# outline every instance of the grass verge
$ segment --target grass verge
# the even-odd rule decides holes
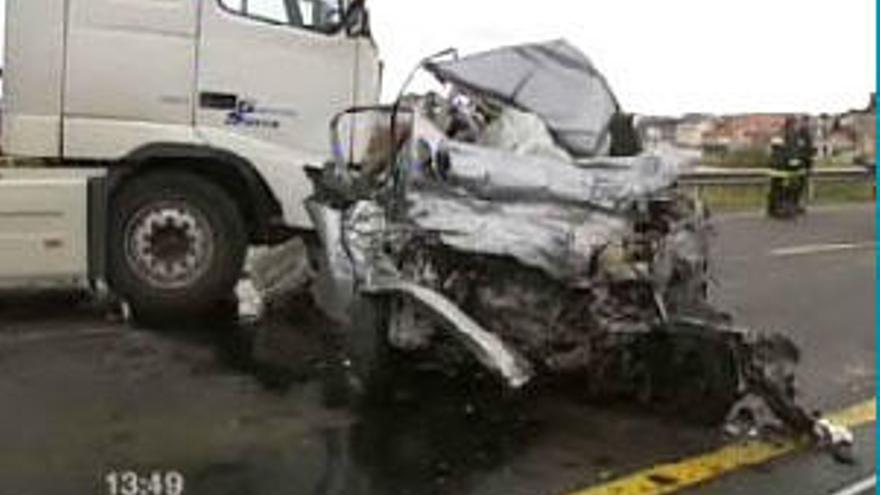
[[[687,185],[683,188],[688,191],[697,191],[709,206],[712,211],[719,212],[729,212],[759,210],[766,208],[769,186],[764,184],[744,184],[742,185]],[[809,205],[833,205],[853,203],[873,202],[875,198],[875,186],[873,182],[857,181],[844,181],[840,182],[822,181],[813,181]]]

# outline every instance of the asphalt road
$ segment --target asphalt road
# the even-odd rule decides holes
[[[727,442],[719,432],[647,415],[624,404],[588,404],[561,390],[527,397],[486,397],[481,385],[435,381],[422,383],[396,406],[352,411],[346,404],[349,381],[343,357],[325,337],[323,320],[301,308],[292,326],[281,317],[254,328],[236,329],[223,322],[162,330],[138,330],[110,320],[100,311],[72,297],[3,295],[0,306],[0,495],[109,493],[103,477],[115,471],[178,470],[186,477],[186,494],[419,495],[568,494],[660,463],[679,460],[718,448]],[[795,223],[781,223],[750,216],[719,218],[716,247],[718,285],[712,296],[744,325],[787,331],[802,347],[801,387],[806,403],[829,412],[873,397],[875,378],[875,219],[872,207],[817,211]],[[716,480],[690,492],[702,494],[830,494],[873,475],[875,460],[874,424],[858,429],[857,465],[841,466],[822,453],[805,452]]]
[[[754,217],[727,217],[719,221],[715,255],[718,283],[713,296],[720,305],[735,314],[739,323],[752,327],[785,331],[801,345],[803,352],[802,376],[805,401],[825,411],[874,394],[875,360],[875,295],[876,265],[874,208],[857,209],[833,209],[816,212],[794,223],[770,222]]]
[[[716,255],[719,285],[715,292],[715,300],[738,316],[739,323],[758,328],[783,330],[797,341],[803,351],[803,363],[799,370],[803,400],[814,409],[832,411],[872,398],[875,394],[876,372],[876,288],[875,211],[873,207],[824,210],[793,223],[774,223],[752,217],[727,217],[720,220]],[[821,453],[811,452],[783,459],[756,470],[749,470],[708,485],[693,492],[719,495],[765,493],[783,494],[832,493],[867,478],[875,472],[875,428],[873,424],[856,429],[858,465],[851,467],[838,465]],[[873,487],[863,493],[874,493]]]

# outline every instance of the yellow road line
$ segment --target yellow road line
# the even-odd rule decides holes
[[[617,480],[570,494],[571,495],[661,495],[675,493],[687,488],[704,483],[721,476],[746,467],[759,465],[804,448],[810,444],[804,439],[773,443],[758,441],[747,441],[724,447],[716,451],[677,462],[655,466]],[[851,428],[875,422],[876,408],[875,398],[850,408],[828,416],[834,422]]]
[[[876,399],[872,400],[856,405],[845,410],[829,415],[828,418],[834,422],[852,428],[874,422],[876,418]]]

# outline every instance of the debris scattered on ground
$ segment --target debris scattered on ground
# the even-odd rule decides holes
[[[235,289],[235,293],[238,304],[238,316],[241,321],[258,321],[265,315],[265,304],[262,295],[251,278],[245,278],[240,280]]]
[[[239,318],[246,322],[258,320],[263,317],[269,308],[278,304],[287,304],[292,295],[306,287],[312,276],[306,247],[301,239],[296,238],[288,242],[277,246],[253,249],[249,254],[245,269],[246,276],[240,281],[235,290],[238,303]]]
[[[856,461],[852,450],[854,442],[854,437],[852,431],[842,426],[833,423],[827,419],[817,419],[813,426],[813,436],[819,447],[829,450],[835,459],[843,463],[852,464]]]

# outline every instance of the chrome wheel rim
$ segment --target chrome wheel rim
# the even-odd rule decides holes
[[[183,201],[164,201],[145,206],[132,216],[125,228],[126,252],[126,261],[131,269],[141,278],[154,287],[163,290],[178,289],[192,285],[207,272],[214,255],[214,233],[210,223],[203,213]]]

